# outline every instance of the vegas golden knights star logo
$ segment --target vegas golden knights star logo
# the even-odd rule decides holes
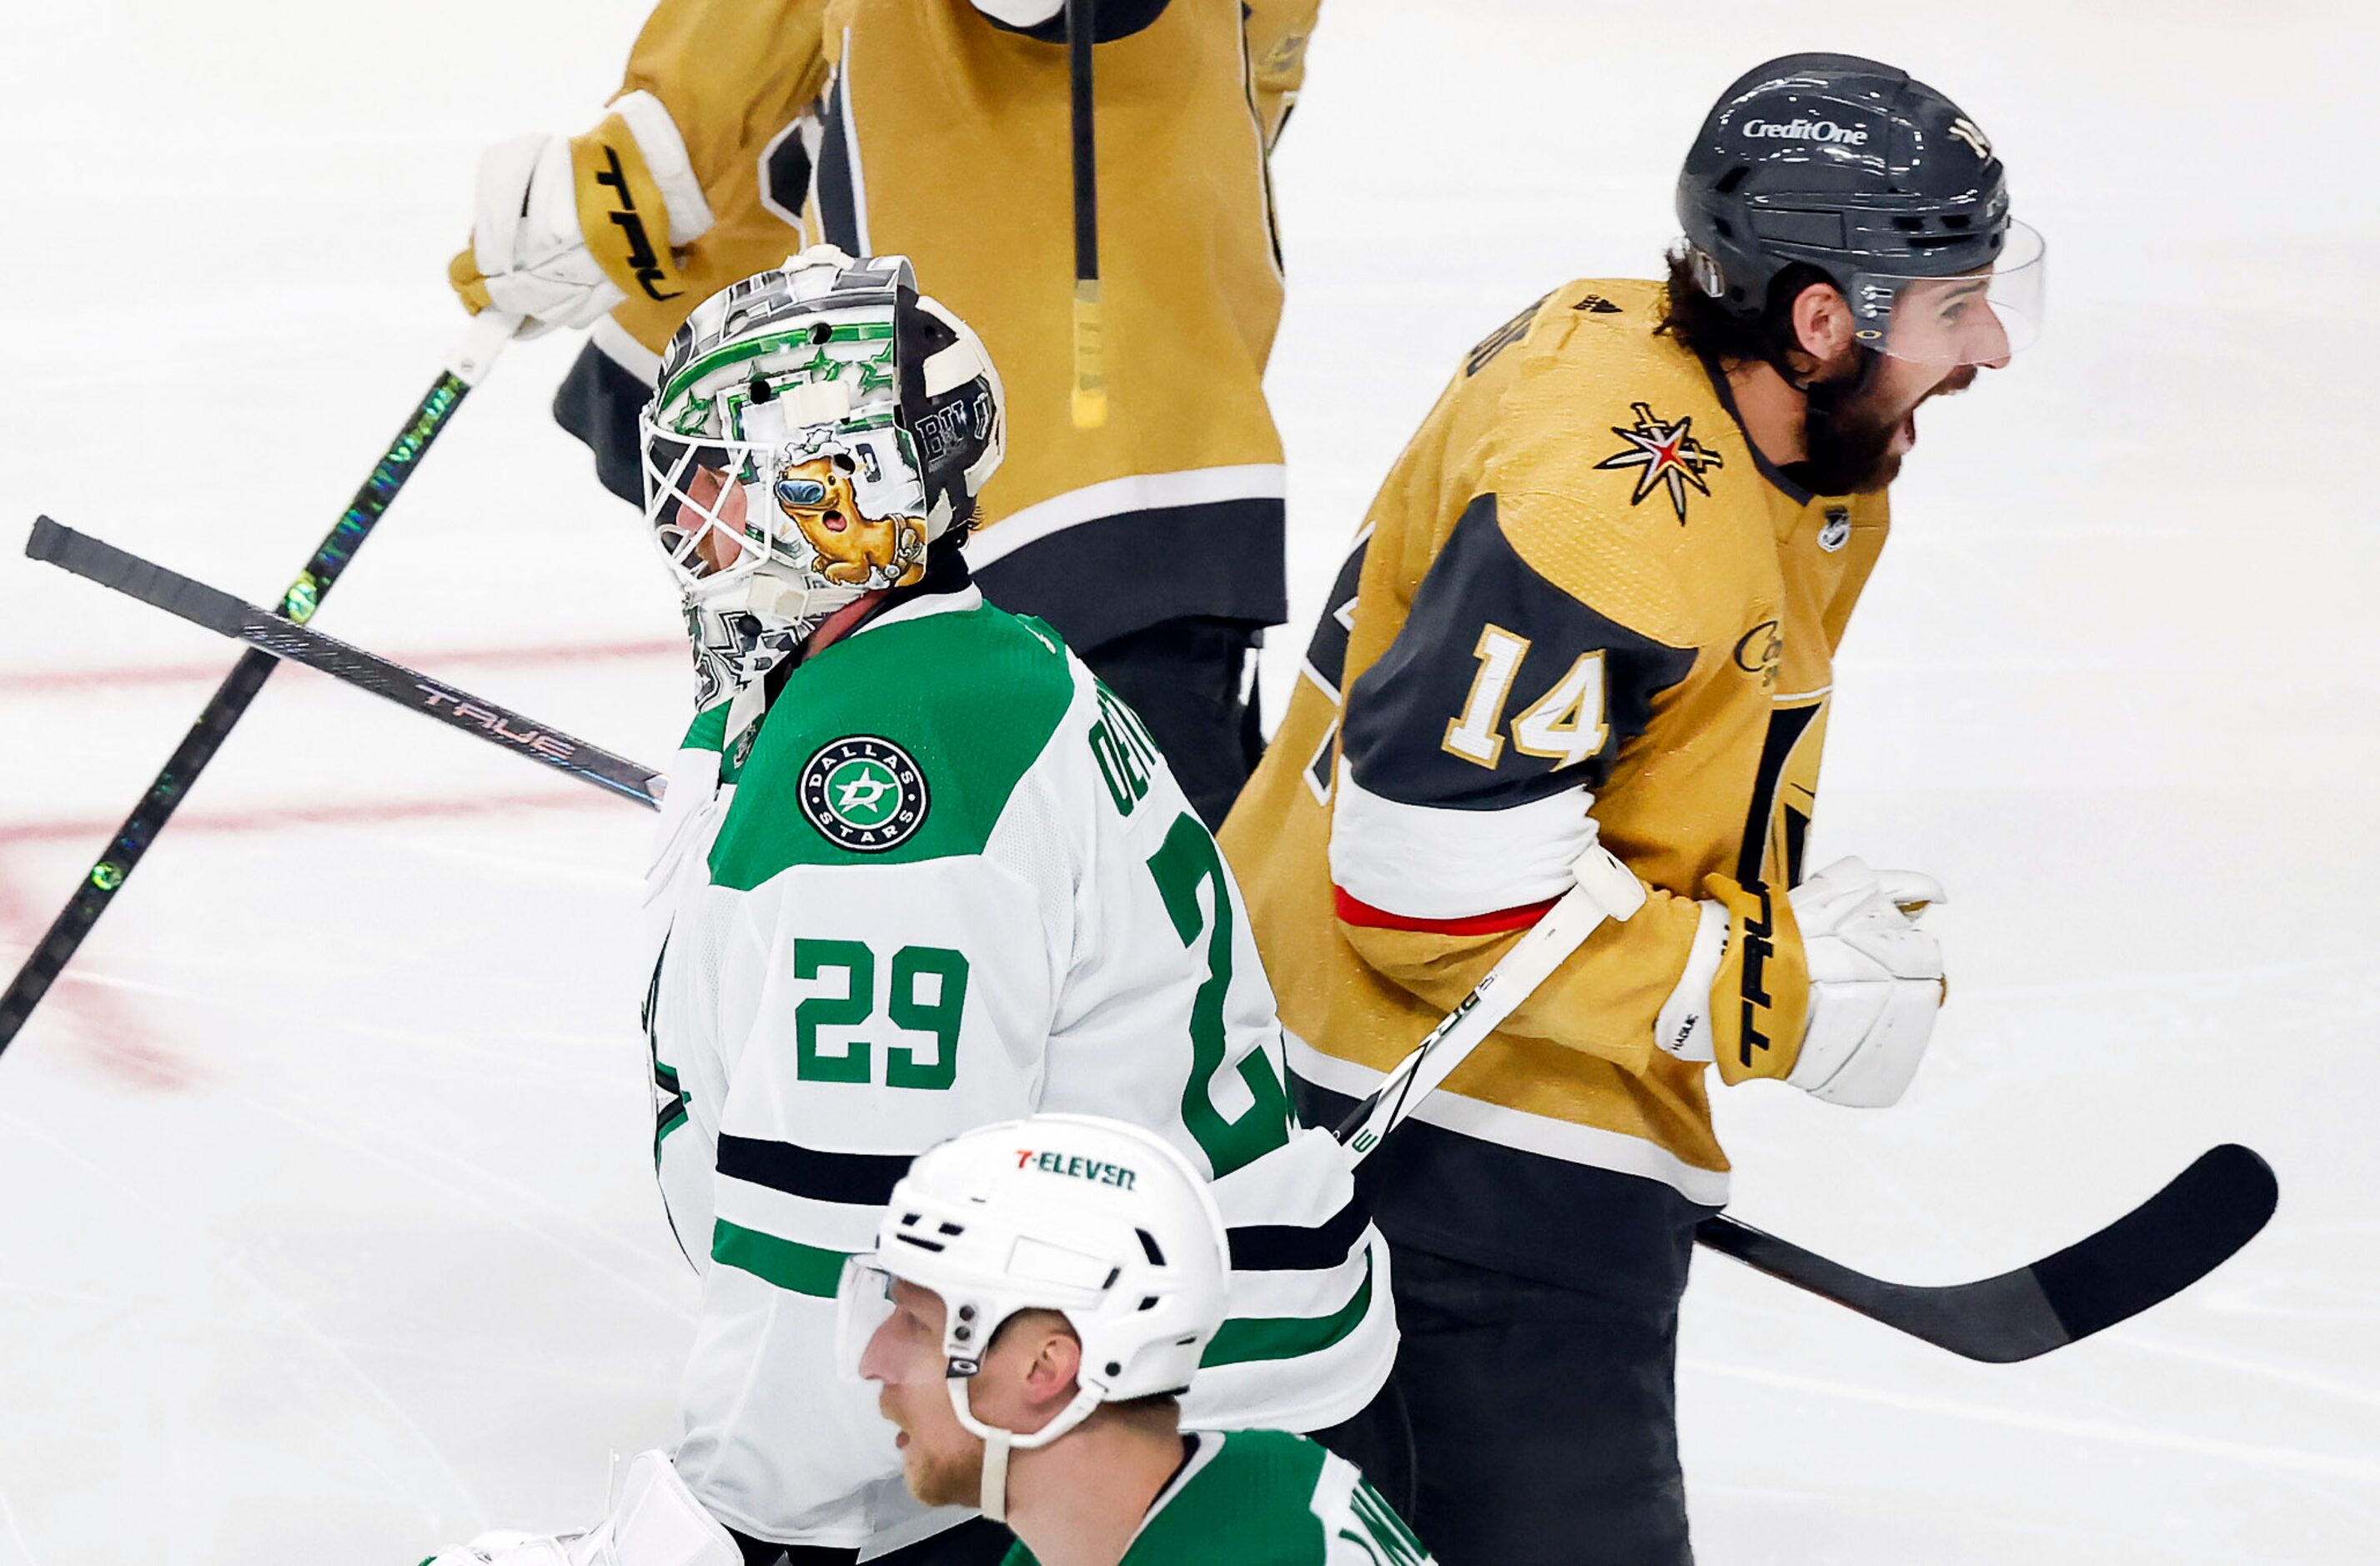
[[[1706,496],[1711,492],[1703,477],[1705,471],[1724,467],[1722,455],[1705,447],[1691,436],[1691,415],[1673,423],[1660,419],[1645,402],[1631,404],[1637,419],[1634,428],[1610,427],[1628,444],[1596,465],[1598,469],[1640,468],[1631,500],[1632,506],[1642,503],[1659,485],[1665,486],[1681,527],[1687,519],[1687,485]]]

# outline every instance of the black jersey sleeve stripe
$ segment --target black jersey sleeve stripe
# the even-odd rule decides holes
[[[1342,561],[1315,626],[1305,657],[1305,668],[1323,686],[1334,703],[1341,699],[1345,661],[1353,628],[1353,613],[1358,595],[1372,529],[1366,528]]]
[[[1252,1225],[1228,1230],[1230,1264],[1234,1271],[1321,1270],[1342,1265],[1360,1242],[1370,1215],[1363,1201],[1351,1200],[1322,1224],[1311,1227],[1293,1225]]]
[[[1003,610],[1046,620],[1079,654],[1173,618],[1202,617],[1270,625],[1286,619],[1285,505],[1279,497],[1253,496],[1138,509],[1095,517],[986,559],[979,551],[973,571],[985,595]],[[997,523],[982,535],[987,542],[1000,539]]]
[[[1352,684],[1344,706],[1342,754],[1365,790],[1402,804],[1488,812],[1527,804],[1578,787],[1597,788],[1619,750],[1645,729],[1658,695],[1685,678],[1694,665],[1695,649],[1670,647],[1622,625],[1541,576],[1516,552],[1500,523],[1498,495],[1488,492],[1471,500],[1417,589],[1410,612],[1390,648]],[[1555,688],[1583,654],[1600,653],[1605,685],[1600,717],[1609,733],[1600,749],[1574,765],[1503,743],[1490,766],[1453,754],[1442,742],[1451,722],[1464,710],[1482,666],[1473,652],[1490,625],[1526,641],[1501,714],[1507,725]]]
[[[849,112],[847,69],[838,69],[818,106],[820,132],[814,176],[819,215],[825,240],[856,256],[865,252],[858,234],[857,196],[849,150],[847,121]]]
[[[893,1186],[913,1163],[913,1154],[868,1154],[822,1151],[783,1141],[722,1135],[719,1138],[717,1168],[721,1174],[804,1198],[853,1205],[882,1206],[889,1202]]]

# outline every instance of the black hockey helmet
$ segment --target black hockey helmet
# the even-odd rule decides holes
[[[1742,317],[1761,315],[1773,279],[1795,262],[1817,267],[1851,301],[1863,344],[1903,357],[1951,360],[2000,358],[2038,335],[2042,249],[2038,234],[2010,219],[2005,171],[1984,131],[1947,96],[1890,66],[1848,55],[1807,53],[1783,56],[1752,69],[1727,89],[1705,120],[1679,176],[1677,205],[1694,279],[1706,295]],[[1955,340],[1942,329],[1895,331],[1892,309],[1908,283],[1990,273],[1989,300],[1998,328],[1985,341]]]

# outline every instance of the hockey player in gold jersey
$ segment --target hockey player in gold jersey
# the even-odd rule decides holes
[[[1384,483],[1318,624],[1282,727],[1222,835],[1278,993],[1305,1117],[1335,1119],[1407,1051],[1573,880],[1571,866],[1598,840],[1645,885],[1644,907],[1613,915],[1392,1137],[1371,1165],[1404,1338],[1392,1391],[1343,1439],[1359,1464],[1405,1440],[1387,1414],[1402,1399],[1419,1482],[1413,1519],[1449,1566],[1659,1566],[1691,1560],[1674,1427],[1675,1321],[1696,1221],[1728,1200],[1728,1163],[1713,1133],[1706,1083],[1774,1079],[1851,1106],[1891,1103],[1916,1069],[1944,989],[1939,949],[1914,916],[1941,893],[1925,877],[1842,861],[1803,879],[1835,649],[1887,536],[1887,485],[1915,439],[1918,406],[2003,363],[2038,325],[2039,237],[2009,218],[2004,173],[1981,129],[1940,93],[1874,61],[1813,54],[1769,62],[1730,87],[1701,129],[1678,188],[1685,237],[1665,282],[1572,282],[1528,306],[1471,352]]]
[[[1219,822],[1257,751],[1241,678],[1256,632],[1285,616],[1282,452],[1260,386],[1283,297],[1266,160],[1294,98],[1319,0],[1099,0],[1093,11],[1108,423],[1081,431],[1069,419],[1073,209],[1068,140],[1069,79],[1060,0],[661,0],[634,47],[620,96],[583,136],[531,136],[490,150],[480,172],[472,244],[450,269],[462,297],[594,333],[555,400],[558,419],[591,446],[606,485],[632,502],[640,495],[635,421],[667,340],[698,301],[815,242],[857,254],[904,252],[982,336],[1006,380],[1015,454],[982,497],[983,520],[968,552],[981,587],[1002,607],[1043,617],[1144,716],[1201,813]]]

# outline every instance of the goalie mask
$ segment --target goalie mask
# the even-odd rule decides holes
[[[917,583],[938,541],[954,548],[976,516],[976,498],[1003,455],[1005,407],[999,377],[975,332],[917,287],[909,262],[899,255],[858,260],[820,245],[726,289],[698,307],[673,339],[641,423],[647,521],[684,594],[701,681],[698,706],[709,706],[785,657],[832,613],[869,592]]]

